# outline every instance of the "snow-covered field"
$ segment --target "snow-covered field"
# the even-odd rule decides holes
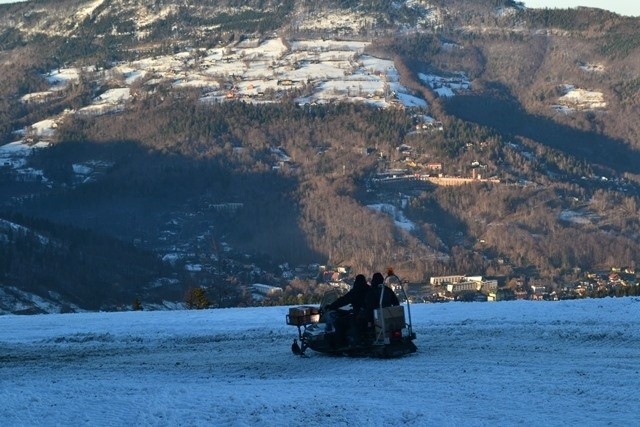
[[[495,426],[635,425],[640,417],[637,396],[640,385],[640,299],[634,298],[575,301],[423,304],[411,306],[419,352],[401,359],[391,360],[328,357],[308,350],[309,358],[296,357],[288,350],[297,329],[285,324],[286,307],[148,312],[92,313],[31,316],[0,316],[0,419],[3,426],[98,425],[317,426],[332,425]]]
[[[589,91],[581,88],[577,88],[573,85],[567,84],[560,87],[565,94],[558,99],[558,105],[552,105],[552,107],[555,111],[562,112],[566,114],[579,110],[583,111],[592,110],[605,109],[608,103],[604,101],[604,93],[595,91]]]

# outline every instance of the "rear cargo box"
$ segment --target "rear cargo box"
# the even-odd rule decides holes
[[[384,316],[384,320],[385,332],[389,332],[395,330],[403,329],[405,326],[405,319],[404,308],[401,306],[392,306],[380,309],[376,309],[374,312],[375,325],[378,330],[382,328],[382,316]]]
[[[291,325],[300,326],[308,324],[318,323],[320,315],[319,314],[319,308],[310,306],[299,306],[295,307],[291,307],[287,316],[287,324]]]

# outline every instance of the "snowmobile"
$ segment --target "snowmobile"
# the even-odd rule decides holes
[[[417,348],[413,342],[417,338],[412,326],[410,304],[405,291],[398,277],[390,274],[385,280],[384,284],[395,292],[401,302],[400,306],[392,306],[375,309],[373,315],[373,322],[368,322],[362,329],[355,332],[353,323],[347,334],[347,339],[336,331],[335,324],[338,317],[352,315],[347,310],[328,310],[324,308],[338,298],[338,292],[334,290],[325,293],[319,306],[303,306],[291,307],[286,318],[286,324],[298,327],[298,338],[294,340],[291,349],[294,354],[305,356],[305,351],[309,348],[317,352],[333,355],[362,356],[388,358],[398,357],[416,352]],[[382,307],[382,297],[385,292],[381,292],[380,305]]]

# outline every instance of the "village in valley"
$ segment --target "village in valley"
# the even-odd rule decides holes
[[[433,276],[421,283],[411,283],[400,280],[410,303],[443,303],[456,301],[467,302],[490,302],[516,300],[555,301],[571,299],[634,296],[640,295],[640,278],[631,267],[620,268],[614,267],[609,270],[579,274],[580,278],[571,283],[548,285],[540,284],[534,279],[525,276],[511,277],[489,277],[466,275]],[[341,292],[346,292],[350,289],[355,273],[348,267],[332,267],[316,264],[291,268],[286,264],[282,264],[282,277],[261,276],[262,279],[274,284],[281,280],[281,285],[258,283],[243,288],[245,300],[249,305],[274,305],[282,302],[295,303],[318,302],[314,299],[309,299],[310,295],[287,295],[290,291],[287,284],[293,280],[305,280],[311,283],[311,287],[320,290],[319,294],[329,289],[336,289]],[[254,268],[253,273],[260,271]]]

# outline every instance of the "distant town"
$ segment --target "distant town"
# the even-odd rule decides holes
[[[528,277],[484,277],[480,275],[460,275],[433,276],[423,283],[411,283],[404,281],[402,285],[410,303],[442,303],[455,301],[470,302],[487,302],[517,300],[554,301],[573,299],[633,296],[640,295],[640,281],[634,269],[628,267],[620,268],[614,267],[609,270],[585,273],[575,282],[565,284],[543,285]],[[335,289],[344,292],[349,290],[355,274],[347,267],[331,267],[314,264],[292,268],[283,263],[282,285],[271,285],[259,283],[241,287],[246,305],[285,305],[297,303],[318,303],[326,290]],[[300,282],[308,282],[308,294],[304,295],[292,288],[300,288]],[[297,282],[298,286],[291,286]]]

